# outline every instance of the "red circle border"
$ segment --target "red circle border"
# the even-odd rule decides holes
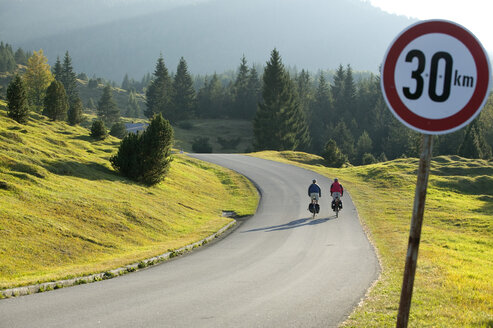
[[[384,60],[382,79],[382,87],[388,103],[398,117],[408,124],[420,130],[431,132],[439,132],[452,130],[459,127],[473,117],[482,106],[481,106],[487,95],[488,91],[490,72],[488,60],[484,51],[478,40],[468,31],[462,27],[451,22],[450,21],[426,21],[413,25],[403,32],[391,45]],[[470,100],[462,109],[452,116],[440,119],[433,119],[425,118],[414,113],[402,102],[397,92],[395,84],[395,68],[398,58],[405,47],[413,40],[423,35],[432,33],[440,33],[449,35],[457,39],[465,45],[473,57],[476,65],[477,73],[477,82],[476,87]]]

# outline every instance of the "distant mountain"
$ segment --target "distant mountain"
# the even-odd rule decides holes
[[[31,27],[20,33],[11,33],[15,38],[0,34],[0,39],[29,50],[43,49],[52,63],[68,49],[70,53],[76,70],[109,78],[120,83],[125,73],[139,80],[146,72],[152,72],[158,56],[162,53],[169,71],[174,71],[181,55],[187,60],[191,72],[195,74],[208,74],[236,68],[244,54],[249,63],[265,63],[269,58],[270,52],[275,46],[280,52],[285,64],[311,70],[335,68],[340,64],[350,64],[354,69],[377,71],[387,46],[400,30],[414,22],[409,18],[389,14],[358,0],[235,0],[171,1],[146,0],[106,1],[87,0],[76,2],[64,0],[48,0],[40,2],[33,0],[25,0],[20,3],[37,3],[32,10],[27,6],[25,15],[35,22],[35,16],[44,17],[43,24],[32,23],[26,26],[39,26],[38,31],[30,31]],[[15,15],[0,14],[0,31],[4,31],[19,12],[12,11]],[[61,23],[53,15],[55,3],[64,7]],[[70,8],[79,12],[71,13]]]

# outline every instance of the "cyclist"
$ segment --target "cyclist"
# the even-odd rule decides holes
[[[344,190],[342,185],[339,183],[338,178],[335,178],[334,181],[331,186],[330,189],[331,196],[333,197],[332,205],[332,209],[335,210],[335,203],[338,198],[339,200],[339,206],[341,210],[342,208],[342,202],[340,199],[343,195]]]
[[[318,205],[319,196],[320,198],[321,196],[321,188],[316,184],[316,180],[314,179],[313,179],[311,184],[308,189],[308,195],[312,200],[314,199]]]

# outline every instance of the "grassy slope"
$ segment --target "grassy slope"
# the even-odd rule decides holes
[[[493,327],[493,162],[466,159],[455,156],[441,156],[433,159],[426,203],[425,213],[409,327]],[[331,178],[337,176],[352,196],[363,222],[367,227],[380,255],[383,271],[381,277],[362,306],[357,309],[343,327],[394,327],[398,308],[414,193],[418,163],[418,159],[401,159],[372,165],[337,169],[323,167],[321,158],[313,155],[288,152],[263,152],[253,155],[260,157],[287,162],[314,170]]]
[[[221,210],[233,210],[242,216],[254,213],[258,200],[257,191],[247,179],[233,172],[180,155],[176,155],[165,182],[149,188],[131,182],[118,176],[111,168],[108,159],[117,149],[120,140],[111,137],[103,141],[93,142],[85,128],[69,126],[62,122],[52,122],[37,114],[32,114],[28,124],[21,125],[6,117],[5,103],[0,102],[0,288],[15,286],[104,271],[162,253],[201,239],[216,231],[232,220],[221,216]]]

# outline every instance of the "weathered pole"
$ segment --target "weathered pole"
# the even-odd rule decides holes
[[[406,328],[408,324],[415,274],[421,233],[429,173],[430,169],[430,163],[432,155],[432,136],[424,133],[423,137],[415,195],[410,231],[407,254],[402,287],[398,314],[396,328]]]

